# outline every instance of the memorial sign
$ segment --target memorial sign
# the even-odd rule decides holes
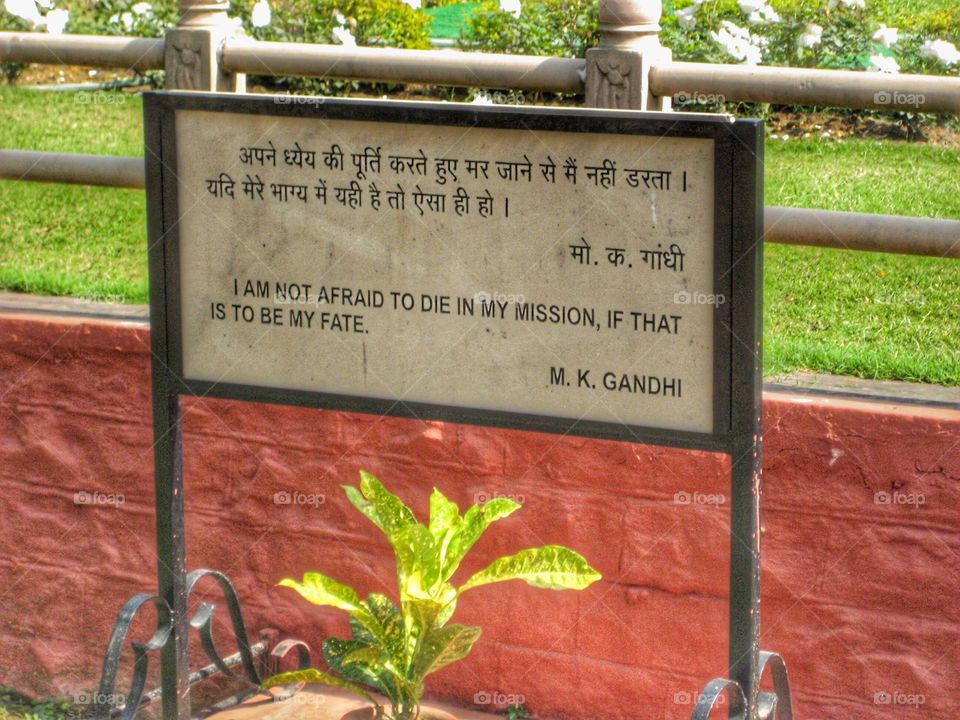
[[[730,676],[745,690],[747,707],[758,708],[760,673],[773,654],[759,654],[760,308],[762,207],[762,125],[721,116],[546,108],[509,108],[386,101],[331,100],[183,93],[145,94],[159,591],[173,611],[173,641],[162,648],[166,720],[190,716],[184,689],[187,676],[180,395],[193,394],[602,437],[723,452],[731,457]],[[705,717],[728,680],[710,683],[694,714]]]
[[[227,392],[255,388],[263,399],[308,394],[325,406],[626,437],[648,428],[716,436],[729,425],[732,194],[734,137],[729,119],[657,121],[657,127],[628,113],[555,110],[482,112],[442,105],[333,101],[309,108],[247,97],[219,110],[209,98],[184,96],[160,135],[165,176],[165,212],[175,209],[176,220],[165,232],[167,273],[177,279],[177,296],[168,298],[175,341],[173,367],[186,383]]]

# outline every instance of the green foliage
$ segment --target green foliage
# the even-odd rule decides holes
[[[401,0],[285,0],[281,3],[271,3],[272,15],[270,24],[265,27],[254,27],[250,21],[254,0],[231,0],[230,15],[241,19],[248,34],[255,39],[271,41],[325,44],[340,44],[334,32],[345,29],[354,37],[357,45],[419,49],[429,48],[429,16],[415,10]],[[342,95],[358,88],[360,84],[351,81],[303,78],[272,78],[253,76],[250,82],[267,84],[294,92],[330,95]],[[376,89],[381,92],[387,86],[377,85]]]
[[[0,720],[80,720],[89,714],[89,710],[65,698],[59,697],[36,699],[31,699],[9,688],[0,686]]]
[[[399,609],[387,596],[372,594],[362,601],[354,590],[320,573],[305,573],[302,582],[286,578],[278,584],[293,589],[312,604],[331,606],[350,613],[351,639],[329,638],[323,644],[324,659],[333,674],[312,670],[278,675],[266,681],[267,686],[289,682],[311,681],[333,685],[372,699],[365,687],[390,699],[389,714],[378,706],[378,715],[397,720],[417,719],[426,676],[467,656],[482,632],[480,628],[448,623],[463,592],[482,585],[518,579],[536,587],[552,589],[583,589],[601,577],[577,552],[558,546],[532,548],[498,559],[457,586],[451,581],[467,553],[491,524],[514,513],[521,505],[503,497],[470,507],[462,516],[457,505],[435,488],[431,494],[428,525],[421,524],[409,508],[372,475],[362,470],[360,487],[343,486],[349,502],[384,533],[396,556]]]
[[[71,13],[71,20],[68,28],[70,33],[104,35],[133,35],[141,37],[162,38],[168,28],[175,25],[179,17],[177,0],[148,0],[149,8],[144,10],[141,0],[98,0],[93,3],[74,2],[70,5]]]
[[[460,39],[460,46],[465,49],[519,54],[573,57],[584,57],[586,50],[596,45],[598,38],[598,3],[593,0],[532,0],[523,3],[522,11],[518,17],[500,10],[497,2],[489,2],[470,17]]]
[[[19,32],[25,32],[30,30],[28,23],[19,18],[8,13],[0,5],[0,31]],[[4,62],[0,64],[0,74],[6,83],[14,83],[20,75],[25,65],[21,63]]]
[[[725,23],[732,23],[750,32],[753,44],[761,47],[762,65],[864,70],[871,66],[870,56],[880,56],[896,59],[901,72],[932,74],[956,74],[957,69],[920,56],[920,49],[927,40],[944,39],[960,45],[960,6],[925,9],[905,9],[903,3],[869,1],[865,8],[849,7],[841,3],[830,9],[827,0],[773,0],[769,2],[779,15],[779,20],[752,23],[734,0],[707,0],[694,11],[692,24],[686,27],[678,21],[677,11],[692,7],[690,0],[679,0],[674,3],[665,3],[661,41],[672,49],[676,60],[721,63],[739,62],[713,37]],[[900,32],[899,40],[888,48],[873,37],[882,24],[898,28]],[[812,23],[822,28],[822,39],[808,48],[800,40]]]
[[[531,716],[523,703],[507,706],[506,713],[508,720],[525,720]]]

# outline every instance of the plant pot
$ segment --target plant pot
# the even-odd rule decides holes
[[[419,720],[458,720],[455,716],[445,711],[434,708],[422,706],[420,711]],[[371,706],[351,710],[342,716],[340,720],[374,720],[375,716],[375,709]]]

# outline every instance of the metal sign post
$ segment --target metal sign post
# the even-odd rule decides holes
[[[729,678],[744,692],[746,718],[767,717],[778,699],[758,691],[765,656],[759,651],[759,511],[761,435],[762,125],[720,117],[551,108],[486,108],[437,104],[174,93],[145,94],[159,585],[175,619],[162,658],[165,719],[189,718],[180,395],[199,395],[604,438],[725,453],[731,457]],[[693,711],[705,717],[730,681],[714,681]],[[784,677],[777,674],[781,717],[790,717]],[[702,303],[681,299],[702,295],[721,300]]]

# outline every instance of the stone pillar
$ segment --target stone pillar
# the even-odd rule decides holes
[[[659,21],[662,13],[661,0],[599,0],[600,44],[586,52],[586,105],[590,107],[641,110],[670,110],[670,97],[653,97],[649,85],[649,70],[653,65],[669,63],[673,57],[671,51],[660,44],[659,35],[660,28]]]
[[[232,92],[246,92],[246,76],[241,73],[231,73],[223,70],[220,60],[223,45],[226,39],[243,37],[244,33],[239,20],[229,18],[227,14],[228,4],[225,0],[180,0],[181,17],[176,27],[169,29],[165,37],[165,72],[167,89]]]

